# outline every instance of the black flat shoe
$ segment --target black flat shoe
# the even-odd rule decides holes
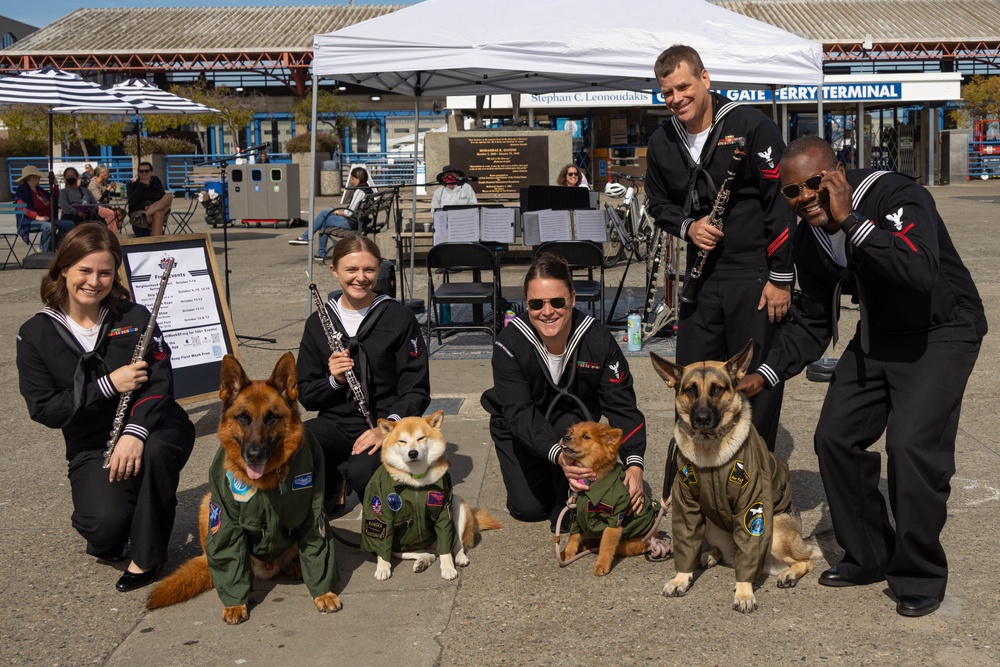
[[[120,577],[115,586],[119,592],[126,592],[146,586],[154,581],[158,573],[159,566],[155,566],[145,572],[141,573],[132,573],[126,570]]]
[[[838,572],[836,566],[833,566],[822,573],[819,577],[819,583],[826,586],[837,587],[845,587],[859,585],[842,577]]]
[[[127,540],[122,548],[113,549],[94,555],[97,558],[106,562],[113,563],[117,563],[126,560],[129,556],[129,544]]]
[[[899,598],[896,609],[898,614],[909,617],[918,617],[930,614],[937,610],[940,606],[940,600],[934,597],[917,595],[904,595]]]

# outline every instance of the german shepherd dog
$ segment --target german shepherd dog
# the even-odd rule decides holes
[[[651,502],[649,494],[645,496],[643,508],[637,515],[632,515],[630,494],[624,483],[624,469],[617,459],[622,440],[622,430],[596,422],[581,422],[570,427],[561,442],[562,452],[578,466],[593,469],[596,479],[590,485],[590,490],[578,494],[577,507],[571,533],[561,557],[563,562],[574,557],[585,542],[599,541],[598,559],[594,569],[596,577],[609,574],[614,556],[633,556],[645,553],[651,547],[643,540],[658,515],[659,504]]]
[[[249,591],[253,578],[268,580],[279,571],[300,580],[304,571],[299,561],[299,543],[310,545],[309,556],[316,561],[307,571],[327,573],[322,584],[316,579],[308,582],[317,609],[323,613],[339,611],[343,604],[329,588],[336,571],[322,508],[323,492],[321,450],[303,428],[297,402],[297,383],[294,355],[289,351],[281,357],[268,381],[250,381],[236,358],[227,354],[222,361],[220,395],[224,410],[217,430],[221,447],[211,468],[210,492],[202,501],[199,517],[200,538],[203,554],[186,562],[154,588],[146,605],[150,610],[186,601],[214,587],[208,558],[207,539],[227,541],[226,554],[245,553],[249,564],[219,565],[237,571],[241,591]],[[237,515],[245,514],[253,520],[278,515],[274,526],[268,526],[269,543],[276,553],[260,553],[263,533],[240,527]],[[238,624],[248,618],[247,603],[225,605],[222,619],[229,624]],[[240,598],[237,592],[219,589],[222,600]],[[296,534],[298,542],[285,535]],[[257,512],[266,506],[271,511]]]
[[[708,569],[721,561],[737,569],[733,609],[748,614],[758,607],[752,584],[763,571],[776,576],[779,588],[792,587],[813,568],[810,558],[817,554],[802,541],[800,519],[791,509],[791,492],[787,465],[770,452],[752,425],[749,401],[735,389],[749,366],[753,350],[752,339],[740,353],[725,362],[705,361],[681,367],[651,353],[653,367],[669,387],[676,389],[676,421],[674,435],[678,450],[677,474],[671,487],[672,507],[672,531],[676,576],[664,586],[663,594],[668,597],[682,597],[692,585],[694,571],[705,535],[712,548],[700,557],[701,566]]]
[[[449,581],[458,576],[455,566],[466,567],[470,562],[465,550],[473,545],[479,531],[502,528],[501,524],[485,508],[472,509],[462,498],[453,494],[445,443],[440,431],[444,416],[443,410],[428,417],[407,417],[395,422],[379,418],[378,426],[384,437],[381,453],[382,466],[373,476],[366,489],[363,510],[362,548],[377,555],[375,578],[381,582],[391,577],[390,555],[406,560],[414,560],[413,572],[425,571],[438,557],[427,548],[436,545],[440,557],[441,577]]]

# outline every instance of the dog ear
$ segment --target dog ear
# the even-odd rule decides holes
[[[396,423],[387,419],[381,418],[377,421],[377,426],[381,433],[385,436],[389,435],[392,431]]]
[[[229,406],[239,392],[251,382],[245,373],[238,360],[232,355],[228,354],[224,356],[221,366],[220,379],[220,392],[219,396],[224,406]]]
[[[431,427],[439,430],[443,422],[444,413],[443,410],[438,410],[429,417],[425,419],[426,421]]]
[[[623,433],[622,429],[614,428],[608,425],[602,425],[602,431],[601,436],[604,443],[607,447],[617,449],[620,443]]]
[[[286,399],[290,403],[294,403],[298,397],[297,382],[297,376],[294,356],[292,352],[288,351],[278,361],[267,383],[277,389]]]
[[[737,382],[745,376],[753,356],[753,341],[751,338],[744,348],[736,355],[727,362],[727,370],[732,378]]]
[[[653,352],[650,352],[651,361],[655,371],[664,380],[668,387],[674,388],[678,385],[683,374],[683,367],[675,364],[659,356]]]

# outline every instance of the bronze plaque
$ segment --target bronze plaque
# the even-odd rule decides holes
[[[478,181],[470,182],[477,193],[500,193],[513,194],[530,185],[544,185],[549,183],[548,164],[548,136],[531,137],[498,135],[494,137],[453,137],[449,139],[449,163],[465,171],[467,175],[477,177]]]

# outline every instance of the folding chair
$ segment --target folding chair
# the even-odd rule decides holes
[[[481,330],[491,333],[491,341],[495,341],[499,270],[496,257],[490,249],[478,243],[442,243],[432,247],[427,255],[428,287],[427,341],[436,330],[441,344],[441,330]],[[484,317],[482,321],[435,323],[438,305],[464,304],[477,305],[489,304],[492,308],[488,319]],[[459,271],[472,271],[472,282],[451,282],[452,274]],[[441,285],[434,286],[435,269],[444,269]],[[493,274],[488,282],[482,280],[482,271],[489,271]]]
[[[604,298],[605,292],[604,287],[605,277],[604,254],[600,245],[590,241],[552,241],[540,245],[536,248],[535,253],[548,252],[561,256],[566,260],[572,272],[578,270],[587,269],[587,279],[572,278],[577,301],[587,302],[591,303],[591,312],[594,312],[594,302],[599,303],[600,322],[604,322],[605,314]],[[599,280],[594,280],[594,268],[599,268]]]
[[[186,210],[170,210],[168,216],[165,217],[164,234],[194,233],[189,224],[198,206],[198,199],[195,197],[191,197],[189,191],[176,191],[174,194],[174,204],[183,196],[188,202],[188,206]],[[170,219],[174,225],[173,231],[168,231],[166,222]]]
[[[38,251],[37,243],[41,230],[31,230],[27,226],[24,231],[19,230],[19,224],[23,211],[23,206],[19,206],[12,202],[0,203],[0,235],[8,246],[8,253],[1,268],[5,271],[12,257],[15,261],[18,267],[23,266],[16,253],[16,247],[19,239],[27,246],[26,255]]]

